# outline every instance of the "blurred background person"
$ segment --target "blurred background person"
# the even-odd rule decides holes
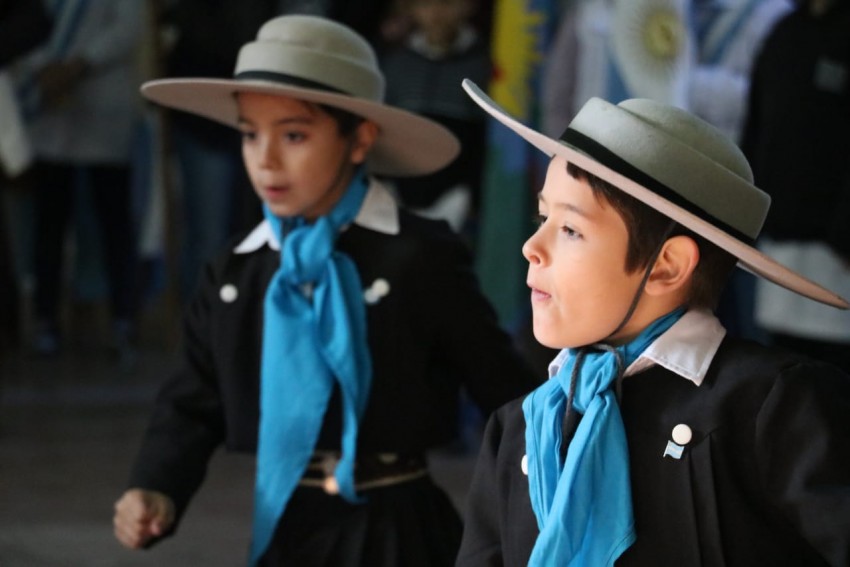
[[[797,8],[779,22],[766,40],[753,69],[743,148],[752,164],[756,181],[772,198],[771,212],[766,221],[760,246],[767,253],[794,269],[806,271],[816,281],[846,296],[850,291],[850,147],[847,141],[847,127],[850,122],[850,4],[845,0],[810,0],[797,2]],[[807,304],[768,285],[756,287],[756,322],[769,332],[774,343],[838,365],[850,371],[850,312],[831,310],[816,303]]]
[[[424,216],[446,220],[456,232],[464,232],[470,243],[474,243],[474,229],[479,201],[485,142],[485,120],[459,86],[465,77],[484,85],[489,80],[491,69],[488,45],[472,22],[476,6],[475,0],[400,0],[397,4],[402,17],[408,17],[413,26],[406,38],[398,45],[388,48],[381,61],[387,80],[386,98],[389,103],[431,118],[450,129],[462,143],[461,156],[444,169],[428,176],[393,180],[400,202]]]
[[[18,275],[13,254],[10,231],[6,221],[5,193],[9,185],[32,165],[32,149],[23,122],[11,79],[7,67],[15,60],[47,39],[51,29],[51,22],[41,0],[3,0],[0,4],[0,168],[0,194],[0,267],[0,353],[17,346],[20,338],[20,297],[18,285]]]
[[[131,145],[140,110],[136,60],[143,0],[69,0],[47,4],[55,26],[45,45],[28,56],[16,66],[19,96],[28,120],[28,129],[36,160],[33,170],[35,198],[34,294],[35,330],[32,347],[36,354],[51,355],[59,351],[62,327],[61,301],[66,281],[64,265],[66,233],[75,208],[75,197],[82,186],[89,188],[100,237],[109,284],[112,345],[121,356],[128,354],[136,313],[135,303],[136,231],[131,213],[130,176]],[[77,249],[77,255],[86,254],[87,250]]]

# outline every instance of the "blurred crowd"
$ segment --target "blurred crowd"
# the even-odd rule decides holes
[[[542,163],[525,151],[510,147],[460,89],[461,79],[471,78],[514,114],[556,137],[586,100],[594,95],[614,102],[631,97],[655,98],[692,110],[741,144],[753,167],[757,184],[774,198],[762,245],[774,256],[850,297],[850,174],[845,129],[850,122],[850,24],[847,0],[368,0],[357,3],[333,0],[0,0],[0,163],[0,348],[51,357],[66,348],[75,306],[95,303],[107,306],[105,345],[122,362],[131,361],[144,315],[162,297],[178,308],[191,292],[206,261],[231,235],[256,223],[262,215],[242,166],[239,133],[188,115],[157,110],[142,101],[137,87],[146,79],[171,76],[231,77],[238,47],[252,38],[261,23],[282,13],[319,13],[347,24],[372,41],[387,77],[386,102],[432,117],[452,130],[464,144],[460,159],[428,178],[390,180],[400,202],[424,215],[444,219],[474,248],[482,284],[506,326],[531,347],[524,267],[517,243],[528,237]],[[743,271],[735,277],[718,310],[732,334],[792,345],[849,367],[850,321],[845,314],[797,303],[770,284],[758,285]],[[515,218],[505,220],[504,209],[516,210]]]

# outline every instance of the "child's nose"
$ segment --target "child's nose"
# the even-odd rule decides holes
[[[530,264],[538,265],[542,263],[542,258],[540,250],[536,242],[536,232],[523,244],[522,251],[523,255]]]
[[[263,168],[271,168],[279,166],[280,164],[279,148],[272,138],[267,138],[262,142],[260,150],[260,163]]]

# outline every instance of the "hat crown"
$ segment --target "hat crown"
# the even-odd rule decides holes
[[[711,124],[680,108],[649,99],[636,98],[623,101],[618,105],[654,127],[677,139],[682,143],[697,150],[702,154],[750,183],[753,183],[753,174],[750,166],[742,151],[726,136]]]
[[[593,97],[582,108],[570,124],[565,135],[575,132],[588,138],[637,171],[627,174],[640,177],[640,183],[682,207],[712,219],[712,223],[748,241],[753,241],[758,237],[770,204],[770,197],[753,185],[753,176],[748,162],[736,145],[713,126],[682,109],[649,99],[630,99],[615,105]],[[592,156],[598,150],[590,150]],[[580,146],[583,142],[573,141]]]
[[[314,87],[335,91],[376,102],[382,102],[384,94],[384,78],[379,68],[376,55],[370,44],[358,34],[345,26],[327,19],[308,15],[289,15],[275,18],[265,23],[259,30],[256,41],[248,43],[240,50],[235,71],[235,78],[249,74],[253,80],[264,74],[269,81],[296,84],[309,84]]]

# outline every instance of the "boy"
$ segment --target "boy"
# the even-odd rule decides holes
[[[553,158],[539,199],[542,224],[525,245],[536,338],[545,345],[564,349],[550,365],[550,380],[526,397],[504,406],[490,419],[469,497],[465,531],[457,565],[799,565],[848,565],[850,554],[850,378],[833,366],[729,338],[710,311],[735,260],[754,273],[813,299],[846,309],[847,302],[753,249],[770,200],[753,185],[749,167],[738,149],[708,124],[683,111],[648,100],[628,100],[616,106],[594,98],[584,106],[558,142],[517,123],[469,81],[463,85],[481,107]]]
[[[444,223],[423,219],[399,209],[384,186],[368,174],[413,175],[431,172],[447,164],[457,154],[457,141],[447,130],[431,121],[382,103],[384,79],[370,44],[349,28],[324,18],[291,15],[272,19],[261,27],[256,40],[241,48],[234,79],[164,79],[145,84],[142,93],[156,102],[228,124],[241,131],[243,160],[267,219],[209,263],[186,317],[182,364],[161,390],[126,491],[115,505],[115,536],[128,548],[144,548],[173,533],[204,478],[208,462],[216,448],[258,454],[251,565],[369,566],[382,565],[452,565],[460,543],[460,519],[449,499],[428,474],[426,452],[453,439],[459,389],[463,385],[486,412],[535,387],[534,380],[496,321],[472,274],[467,249]]]

